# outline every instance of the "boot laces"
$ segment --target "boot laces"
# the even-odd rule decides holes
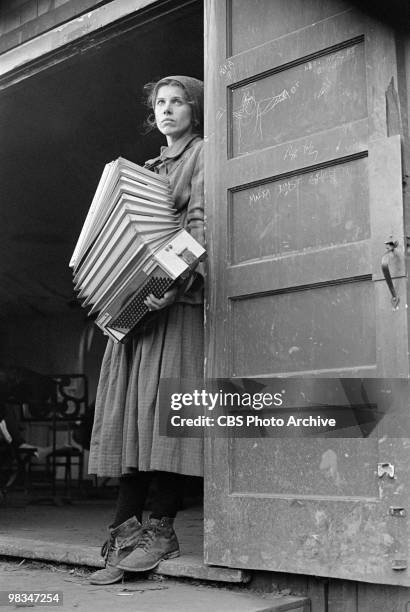
[[[105,560],[106,564],[108,564],[112,556],[119,548],[118,544],[117,539],[112,537],[111,539],[105,541],[103,545],[101,550],[101,554]]]
[[[108,550],[108,547],[109,543],[107,539],[103,544],[101,548],[101,549],[100,553],[103,558],[105,558],[107,554]]]
[[[154,525],[149,525],[142,528],[140,536],[136,548],[141,548],[146,552],[150,546],[154,541],[159,530],[158,526]]]
[[[109,561],[114,553],[120,550],[128,547],[135,544],[136,537],[134,533],[133,535],[120,541],[115,537],[110,537],[110,539],[105,541],[101,549],[101,556],[105,559],[106,563]]]

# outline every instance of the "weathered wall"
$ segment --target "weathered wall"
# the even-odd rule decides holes
[[[86,11],[107,3],[110,0],[4,0],[0,4],[0,54],[69,20],[80,15]]]

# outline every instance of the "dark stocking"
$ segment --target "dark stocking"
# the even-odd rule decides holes
[[[185,480],[184,475],[168,472],[156,471],[158,472],[140,472],[136,471],[119,478],[119,491],[115,517],[111,527],[116,527],[135,515],[140,522],[142,519],[142,515],[151,481],[153,479],[153,484],[151,508],[151,517],[156,518],[168,517],[174,518],[181,505],[183,496]]]
[[[116,527],[135,515],[139,521],[141,521],[148,490],[153,473],[151,472],[137,472],[121,476],[119,480],[119,492],[117,500],[116,512],[112,527]]]
[[[151,506],[151,517],[159,519],[163,517],[167,517],[174,518],[181,506],[183,496],[185,480],[184,475],[168,472],[158,471],[154,473],[153,490],[153,496]]]

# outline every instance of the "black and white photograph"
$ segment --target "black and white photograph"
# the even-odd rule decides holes
[[[66,612],[410,612],[410,283],[407,271],[410,260],[410,2],[406,0],[0,0],[0,608],[60,608]]]

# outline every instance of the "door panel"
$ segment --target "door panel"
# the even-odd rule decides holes
[[[298,64],[232,89],[230,102],[233,130],[232,137],[232,156],[236,156],[288,141],[366,117],[367,113],[364,46],[361,42]],[[312,150],[311,157],[313,163],[315,154]]]
[[[331,376],[336,377],[409,377],[409,373],[400,135],[390,136],[386,120],[386,90],[397,81],[394,39],[391,32],[337,1],[233,0],[208,0],[206,4],[207,56],[206,186],[210,273],[207,313],[208,377]],[[376,428],[369,439],[252,439],[210,440],[206,461],[205,556],[207,563],[410,585],[407,569],[393,569],[408,553],[407,521],[389,515],[390,506],[409,503],[404,482],[408,473],[407,442],[379,436]],[[390,269],[400,302],[395,310],[379,264],[390,236],[400,244],[390,257]],[[397,461],[398,479],[377,479],[377,463]]]
[[[290,3],[286,0],[252,0],[233,0],[228,6],[229,13],[228,18],[231,47],[229,55],[233,55],[295,31],[332,16],[345,10],[349,7],[345,1],[329,2],[325,0],[319,0],[307,2],[303,0],[294,0]],[[263,20],[259,19],[262,14]],[[280,14],[281,18],[276,17]]]
[[[229,459],[232,466],[230,487],[231,495],[245,495],[271,497],[289,496],[298,499],[317,498],[333,500],[337,497],[349,497],[358,500],[377,500],[379,492],[378,485],[374,480],[372,463],[377,452],[377,439],[363,445],[363,439],[346,439],[332,440],[330,449],[328,440],[319,438],[303,449],[307,451],[303,458],[307,465],[302,475],[300,468],[300,446],[276,438],[274,451],[272,454],[272,440],[261,439],[243,440],[237,445],[235,440],[231,442]],[[265,481],[255,477],[253,466],[266,464],[268,461],[271,467]],[[351,478],[352,471],[355,471],[355,479]]]
[[[360,158],[321,168],[312,172],[301,172],[286,179],[271,180],[256,188],[250,187],[232,192],[229,204],[230,225],[229,240],[230,260],[233,265],[249,260],[298,252],[302,249],[315,249],[340,244],[353,243],[370,238],[368,182],[362,180],[367,174],[367,158]]]
[[[334,370],[374,365],[376,358],[376,350],[372,288],[371,281],[338,284],[254,297],[231,301],[230,311],[232,347],[232,375],[241,377],[318,370]],[[361,339],[360,345],[357,341],[358,334]]]

